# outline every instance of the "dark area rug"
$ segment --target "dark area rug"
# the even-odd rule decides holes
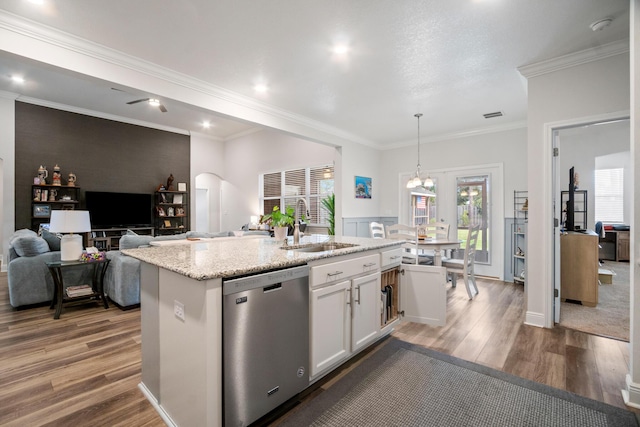
[[[286,426],[524,426],[638,426],[635,414],[629,411],[527,380],[395,339],[390,337],[386,345],[321,394],[300,407],[279,425]]]

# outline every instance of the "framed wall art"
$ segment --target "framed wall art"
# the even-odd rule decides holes
[[[372,199],[372,178],[369,177],[355,176],[355,197],[362,199]]]
[[[50,215],[50,205],[37,205],[37,204],[33,206],[33,217],[36,217],[40,218],[45,217],[49,217]]]

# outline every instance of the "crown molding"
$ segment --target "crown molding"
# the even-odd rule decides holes
[[[6,99],[15,100],[20,96],[18,93],[16,93],[5,91],[0,90],[0,98]]]
[[[613,56],[629,53],[629,40],[621,40],[596,47],[572,53],[558,57],[523,66],[517,68],[521,75],[527,78],[531,78],[558,71],[590,62],[607,58]]]
[[[74,113],[130,124],[179,134],[188,135],[191,133],[186,130],[133,119],[86,109],[34,98],[23,96],[17,96],[16,101],[23,102]]]
[[[469,130],[426,137],[427,138],[421,137],[421,143],[431,143],[466,138],[483,135],[520,129],[527,128],[527,120],[523,121],[516,121],[496,126],[480,128]],[[416,142],[415,140],[411,141],[404,141],[378,148],[384,151],[411,146],[415,146]]]
[[[223,139],[226,141],[230,141],[246,136],[260,132],[266,130],[266,129],[262,127],[257,126],[252,128],[244,130],[228,136]]]
[[[177,86],[272,117],[279,121],[285,120],[291,123],[355,143],[375,147],[375,143],[345,131],[298,114],[287,111],[239,94],[179,72],[163,67],[153,63],[59,30],[0,9],[0,27],[14,33],[60,47],[66,50],[102,61],[139,73],[156,78]]]
[[[200,138],[206,139],[218,142],[224,142],[224,138],[223,138],[216,136],[206,134],[199,132],[193,131],[189,131],[190,136],[194,136]]]

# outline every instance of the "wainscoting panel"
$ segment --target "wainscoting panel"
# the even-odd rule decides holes
[[[378,222],[382,223],[386,226],[395,224],[398,222],[397,217],[353,217],[349,218],[343,218],[343,236],[360,237],[370,237],[369,226],[370,222]]]

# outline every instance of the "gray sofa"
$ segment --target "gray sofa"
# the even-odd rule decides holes
[[[53,279],[45,263],[49,262],[60,261],[60,239],[52,233],[44,232],[42,238],[32,230],[24,229],[15,232],[11,237],[9,243],[8,286],[10,303],[14,308],[52,301],[54,286]],[[71,268],[65,270],[63,280],[69,284],[88,283],[91,278],[90,271],[85,268]]]
[[[122,308],[137,306],[140,302],[140,261],[124,254],[119,250],[107,251],[107,258],[111,260],[110,264],[105,275],[104,284],[105,292],[112,301]],[[233,232],[203,233],[190,231],[185,233],[174,235],[164,235],[155,237],[144,235],[139,235],[129,230],[126,234],[121,237],[119,243],[119,249],[130,249],[149,246],[152,241],[165,240],[176,240],[190,238],[213,238],[234,236]],[[268,236],[269,232],[262,232],[244,232],[245,235],[256,234],[263,234]]]

